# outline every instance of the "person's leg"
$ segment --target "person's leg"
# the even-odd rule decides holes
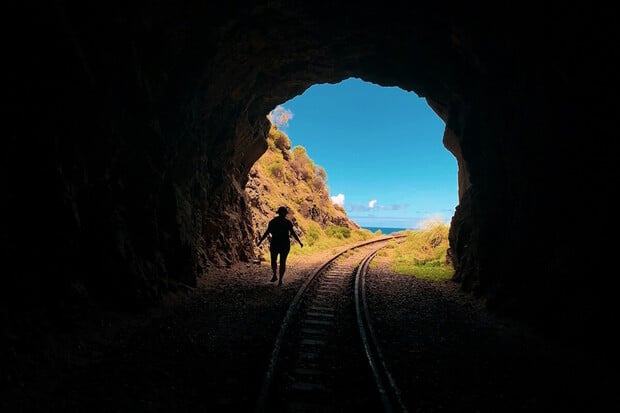
[[[288,254],[290,250],[290,245],[281,250],[280,253],[280,260],[279,277],[279,281],[278,285],[282,284],[283,277],[286,270],[286,262]]]
[[[271,282],[273,282],[277,280],[276,274],[277,268],[277,263],[278,251],[272,246],[270,249],[271,265],[272,273],[272,277]]]

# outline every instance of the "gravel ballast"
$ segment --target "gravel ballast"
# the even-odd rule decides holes
[[[196,290],[168,296],[163,306],[141,314],[98,313],[96,318],[84,318],[69,330],[57,331],[49,328],[27,333],[15,327],[4,336],[2,411],[86,411],[93,412],[198,411],[237,412],[253,410],[275,337],[288,306],[304,281],[334,250],[305,257],[291,256],[282,287],[270,282],[271,272],[267,263],[234,265],[229,268],[213,269],[199,281]],[[433,282],[393,273],[385,256],[378,255],[373,261],[367,274],[366,285],[371,318],[388,366],[410,412],[458,412],[599,411],[615,396],[609,392],[611,369],[603,358],[573,343],[541,337],[524,324],[489,312],[482,301],[460,291],[459,285],[451,281]]]

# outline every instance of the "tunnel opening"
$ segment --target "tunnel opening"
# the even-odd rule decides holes
[[[442,144],[445,125],[424,99],[396,87],[387,88],[356,78],[349,78],[337,83],[312,85],[301,94],[276,106],[268,115],[272,127],[267,137],[268,148],[251,169],[246,189],[255,230],[255,238],[259,238],[279,205],[287,207],[295,229],[306,241],[306,248],[300,249],[294,242],[290,255],[316,253],[320,246],[326,249],[347,241],[351,244],[367,238],[371,234],[360,232],[358,228],[376,235],[437,227],[441,252],[420,253],[418,259],[412,258],[416,253],[399,254],[399,268],[410,274],[414,272],[414,263],[432,262],[442,274],[451,274],[450,259],[440,238],[448,239],[447,233],[457,199],[457,162]],[[257,252],[260,261],[269,262],[267,247]]]
[[[274,123],[291,138],[291,144],[304,147],[313,159],[326,170],[331,200],[345,208],[350,217],[363,227],[417,229],[421,221],[433,218],[449,224],[458,201],[457,161],[442,143],[445,125],[424,99],[396,87],[386,88],[355,78],[349,78],[335,84],[312,85],[302,94],[282,103],[270,113],[279,120]]]

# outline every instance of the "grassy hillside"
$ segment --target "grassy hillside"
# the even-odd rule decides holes
[[[252,167],[246,189],[249,200],[257,238],[263,233],[269,220],[276,216],[275,212],[279,206],[286,206],[289,211],[288,217],[293,223],[304,244],[304,251],[310,252],[346,243],[359,241],[375,236],[370,231],[362,229],[353,221],[349,219],[343,208],[331,202],[325,169],[315,164],[303,146],[291,147],[291,142],[288,136],[273,124],[267,138],[268,150]],[[268,242],[261,246],[261,255],[268,253]],[[298,253],[299,246],[294,245],[291,254]]]

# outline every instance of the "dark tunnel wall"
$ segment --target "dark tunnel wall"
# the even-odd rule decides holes
[[[455,279],[468,291],[485,296],[492,307],[551,325],[573,325],[584,331],[603,311],[607,293],[593,282],[601,272],[601,243],[611,219],[611,152],[605,143],[609,90],[617,76],[609,59],[614,52],[610,23],[604,11],[580,7],[558,9],[549,7],[476,10],[475,5],[419,4],[353,7],[319,3],[243,2],[92,3],[63,1],[13,7],[14,37],[9,50],[10,74],[8,78],[9,121],[5,154],[7,199],[5,240],[8,271],[3,271],[5,304],[29,306],[36,302],[59,309],[78,303],[99,303],[116,307],[146,304],[180,285],[191,285],[211,267],[252,259],[254,235],[243,191],[249,169],[265,150],[266,114],[277,104],[294,97],[313,84],[338,81],[354,76],[386,86],[396,85],[435,102],[457,144],[469,182],[452,221],[450,240],[456,267]]]

